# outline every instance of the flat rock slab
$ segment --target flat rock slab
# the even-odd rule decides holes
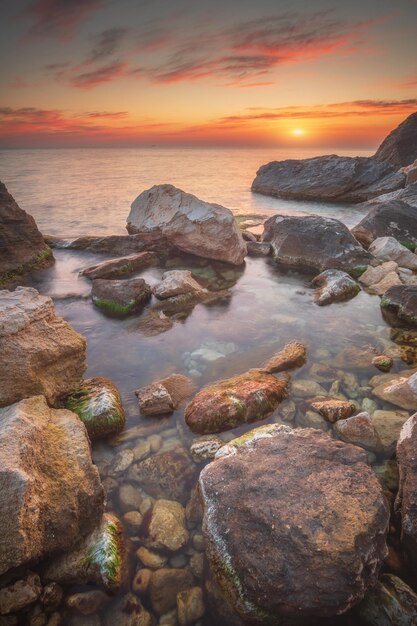
[[[375,201],[374,203],[368,204],[369,208],[369,212],[351,231],[355,238],[367,248],[375,239],[381,237],[393,237],[402,244],[412,244],[417,245],[417,208],[401,200],[390,200],[392,201],[381,202]]]
[[[204,509],[203,530],[210,569],[221,591],[223,601],[246,623],[262,626],[272,623],[302,623],[315,616],[322,618],[338,615],[355,605],[377,581],[379,570],[386,555],[386,536],[389,520],[389,510],[378,480],[368,463],[365,451],[357,447],[334,440],[321,431],[310,429],[296,429],[275,425],[275,429],[258,428],[220,450],[220,456],[202,470],[199,483]]]
[[[300,216],[291,216],[279,214],[272,217],[265,222],[262,240],[271,244],[273,257],[281,265],[310,271],[315,270],[320,272],[330,269],[336,269],[345,271],[352,275],[360,275],[370,263],[373,257],[358,243],[344,224],[337,220],[316,215]]]
[[[186,422],[193,432],[201,434],[208,434],[225,431],[240,425],[263,419],[271,415],[280,402],[286,397],[289,383],[289,376],[283,376],[277,378],[264,370],[258,369],[252,369],[245,373],[235,377],[217,382],[205,388],[198,393],[187,407],[185,413]]]
[[[39,294],[34,288],[17,287],[15,291],[0,290],[0,407],[8,405],[28,396],[43,394],[51,405],[55,405],[78,386],[86,367],[85,362],[86,340],[65,321],[57,315],[51,298]]]
[[[49,409],[43,396],[37,396],[22,401],[0,410],[0,456],[2,460],[0,474],[0,574],[27,562],[45,557],[54,552],[67,550],[93,529],[100,521],[104,504],[104,494],[97,468],[92,464],[89,440],[84,426],[77,416],[69,411]]]
[[[108,260],[94,266],[89,267],[82,270],[80,274],[91,280],[98,278],[110,279],[129,274],[148,267],[154,263],[155,259],[155,255],[150,252],[141,252],[139,253]]]
[[[132,204],[127,223],[127,231],[132,234],[138,233],[165,241],[168,245],[182,251],[203,257],[238,265],[242,263],[247,253],[246,246],[234,217],[230,210],[217,204],[205,202],[193,195],[185,192],[171,185],[157,185],[141,193]]]
[[[262,166],[258,171],[252,185],[252,191],[271,196],[302,200],[326,200],[340,202],[358,203],[401,188],[405,185],[406,176],[391,165],[377,160],[371,157],[345,157],[334,155],[327,155],[301,160],[274,161]]]

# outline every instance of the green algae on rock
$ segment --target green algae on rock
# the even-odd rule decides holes
[[[278,378],[261,369],[252,369],[245,373],[229,379],[219,381],[202,389],[186,408],[185,415],[186,422],[193,432],[201,434],[210,434],[231,429],[239,425],[264,419],[271,415],[280,402],[286,397],[289,384],[289,376],[285,375]]]
[[[122,585],[126,566],[125,559],[125,547],[123,537],[123,528],[117,517],[108,513],[104,513],[100,526],[89,535],[73,550],[58,557],[47,566],[45,573],[46,580],[57,582],[61,584],[75,584],[94,583],[102,586],[108,590],[113,591],[119,589]]]
[[[84,380],[78,389],[69,396],[66,401],[66,408],[77,414],[84,424],[92,441],[107,436],[117,434],[124,428],[125,422],[125,415],[120,395],[118,390],[114,384],[108,379],[100,377]]]
[[[151,289],[143,279],[139,278],[131,278],[133,279],[121,280],[93,279],[91,296],[94,304],[108,314],[121,317],[130,315],[142,307],[151,297]]]

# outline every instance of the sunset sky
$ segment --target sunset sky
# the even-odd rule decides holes
[[[0,147],[186,145],[250,145],[352,148],[375,148],[387,132],[417,108],[417,0],[314,0],[256,0],[14,0],[0,3],[1,54]]]

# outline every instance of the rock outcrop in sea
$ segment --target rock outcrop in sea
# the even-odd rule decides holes
[[[33,217],[20,208],[4,184],[0,182],[0,285],[33,270],[48,266],[54,261],[52,251],[46,243],[38,229]]]
[[[127,229],[129,233],[147,236],[150,240],[157,239],[181,251],[212,259],[226,262],[236,265],[240,265],[246,255],[246,246],[231,211],[219,205],[202,201],[196,197],[171,185],[158,185],[141,193],[132,204],[127,223]]]

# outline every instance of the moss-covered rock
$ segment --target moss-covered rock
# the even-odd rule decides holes
[[[92,284],[92,292],[91,294],[93,303],[99,308],[111,315],[123,317],[132,314],[143,306],[151,297],[151,289],[143,279],[139,278],[134,278],[126,280],[93,279]]]
[[[122,584],[125,571],[125,550],[122,525],[116,516],[104,513],[100,526],[72,551],[60,556],[47,567],[45,573],[45,579],[63,584],[73,584],[94,583],[100,585],[109,590],[118,590]]]
[[[77,414],[83,422],[92,441],[100,438],[119,433],[124,428],[125,422],[125,415],[120,395],[118,390],[114,384],[109,380],[101,377],[97,377],[83,381],[79,388],[68,397],[66,403],[66,408]]]

